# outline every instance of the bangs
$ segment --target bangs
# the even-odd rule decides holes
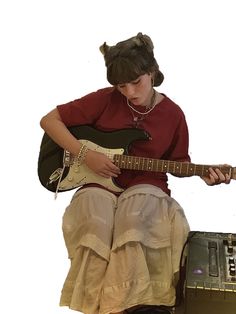
[[[115,85],[127,83],[135,80],[140,76],[146,73],[146,72],[143,68],[142,70],[141,64],[135,62],[123,57],[117,57],[111,64],[107,66],[107,79],[110,84],[115,86]]]

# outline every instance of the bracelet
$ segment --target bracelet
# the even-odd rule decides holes
[[[77,165],[80,166],[84,161],[87,153],[89,149],[85,144],[83,144],[80,149],[79,153],[77,157]]]

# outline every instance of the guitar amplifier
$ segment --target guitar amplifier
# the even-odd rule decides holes
[[[236,238],[236,234],[207,232],[190,231],[189,236],[186,271],[186,278],[184,291],[185,295],[184,310],[184,314],[236,314]]]

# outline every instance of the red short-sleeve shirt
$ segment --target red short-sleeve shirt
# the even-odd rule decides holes
[[[140,123],[139,128],[143,129],[150,134],[151,140],[139,141],[134,141],[130,147],[129,155],[177,161],[190,161],[188,150],[189,140],[187,123],[183,112],[179,106],[166,96],[163,99]],[[65,104],[57,106],[58,110],[63,122],[68,126],[85,125],[90,125],[102,131],[111,131],[129,128],[134,128],[133,114],[127,104],[126,98],[114,87],[107,87]],[[167,182],[167,176],[165,173],[145,171],[127,170],[122,170],[122,172],[116,180],[118,184],[125,188],[138,184],[151,184],[159,187],[168,194],[170,194]],[[137,110],[143,110],[143,106],[136,106]]]

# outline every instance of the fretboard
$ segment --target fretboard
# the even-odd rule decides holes
[[[229,173],[231,167],[227,166],[202,165],[185,162],[180,162],[165,160],[154,159],[150,158],[130,156],[126,155],[122,155],[116,154],[113,160],[114,162],[119,168],[124,169],[136,170],[149,171],[159,172],[170,173],[183,176],[207,176],[209,173],[209,167],[215,168],[219,168],[224,174]]]

